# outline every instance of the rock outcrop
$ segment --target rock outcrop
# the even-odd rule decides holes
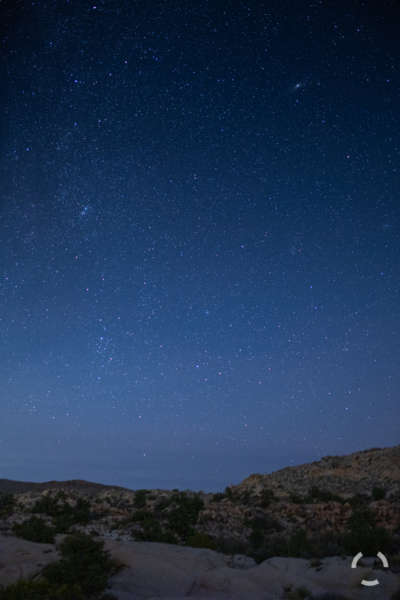
[[[258,566],[246,557],[224,555],[209,549],[185,547],[151,542],[118,541],[106,539],[104,549],[109,551],[118,564],[117,572],[109,578],[109,592],[120,600],[179,600],[190,598],[201,598],[205,600],[274,600],[285,597],[285,591],[304,587],[316,597],[324,592],[334,590],[350,600],[362,600],[367,596],[373,600],[388,600],[398,591],[400,583],[398,575],[382,570],[370,560],[355,569],[350,568],[352,557],[333,557],[322,560],[317,566],[308,560],[275,557],[265,561]],[[55,544],[39,544],[16,538],[0,536],[0,582],[8,586],[20,577],[38,580],[43,566],[60,558]],[[376,587],[367,589],[361,584],[361,580],[380,581]],[[59,534],[55,542],[59,544],[66,536]]]

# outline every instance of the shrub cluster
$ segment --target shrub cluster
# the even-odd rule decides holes
[[[143,489],[141,490],[137,490],[135,495],[134,506],[136,508],[141,509],[145,507],[146,505],[146,500],[147,490]]]
[[[16,501],[13,494],[11,493],[0,493],[0,518],[8,516],[12,514]]]
[[[184,493],[172,496],[171,501],[176,503],[178,505],[170,512],[168,520],[168,527],[185,541],[191,535],[193,535],[194,531],[193,527],[197,522],[199,512],[204,509],[204,501],[198,497],[190,498]]]
[[[137,541],[143,541],[160,542],[173,544],[177,544],[178,542],[172,531],[168,530],[164,532],[162,527],[152,513],[146,510],[140,510],[133,514],[130,520],[141,524],[141,531],[134,531],[132,534],[133,539]]]
[[[22,580],[6,588],[0,587],[0,600],[88,600],[99,597],[106,588],[108,579],[117,566],[112,559],[109,552],[103,550],[104,542],[96,542],[84,533],[76,533],[65,538],[59,549],[63,558],[57,562],[48,564],[42,571],[43,581],[26,581]],[[107,598],[113,598],[108,593]],[[102,595],[103,600],[106,596]]]
[[[90,516],[89,510],[91,502],[79,497],[74,508],[64,501],[66,497],[65,492],[61,491],[53,498],[50,494],[37,501],[31,511],[33,515],[21,524],[15,523],[12,529],[16,536],[31,541],[42,543],[54,543],[55,535],[59,533],[65,534],[69,532],[72,525],[76,524],[85,525],[89,524]],[[36,514],[45,514],[52,517],[52,526],[47,526],[44,518],[33,516]],[[63,504],[58,504],[60,499],[64,500]]]

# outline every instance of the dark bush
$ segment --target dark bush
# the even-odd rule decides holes
[[[332,556],[340,556],[344,550],[339,540],[339,534],[333,531],[325,531],[321,532],[316,532],[312,533],[309,539],[310,541],[310,553],[313,558],[322,558]]]
[[[290,501],[293,503],[299,504],[303,504],[305,501],[305,499],[295,494],[291,494],[290,497]]]
[[[370,500],[366,494],[357,493],[352,497],[348,499],[347,500],[347,501],[353,509],[354,508],[355,508],[367,505]]]
[[[75,523],[73,515],[61,515],[52,519],[52,523],[54,530],[58,533],[66,534],[69,533],[71,526]]]
[[[75,585],[70,588],[66,585],[59,586],[53,585],[46,581],[36,582],[32,581],[20,580],[18,582],[5,588],[3,585],[0,589],[0,600],[87,600],[87,598],[83,593],[79,585]]]
[[[231,488],[230,487],[226,487],[225,489],[225,493],[228,499],[233,500],[233,493]]]
[[[230,537],[219,536],[215,541],[216,546],[216,550],[221,553],[229,555],[240,554],[248,555],[251,550],[250,544],[241,540],[236,538]]]
[[[168,530],[164,532],[162,527],[151,512],[144,510],[138,510],[131,518],[132,521],[141,523],[142,531],[132,531],[132,538],[138,541],[143,541],[160,542],[174,544],[178,543],[176,538],[172,532]]]
[[[147,510],[139,510],[133,514],[130,518],[131,521],[136,522],[142,522],[150,520],[155,520],[155,519],[151,512]]]
[[[392,539],[388,531],[382,527],[369,529],[366,527],[361,529],[344,534],[342,538],[342,545],[348,554],[355,554],[361,551],[366,556],[375,556],[379,551],[386,555],[389,555],[393,553],[393,544]]]
[[[144,489],[140,490],[137,490],[135,495],[134,506],[136,508],[144,508],[146,505],[146,497],[147,491]]]
[[[268,508],[270,505],[271,501],[274,497],[274,491],[270,489],[264,489],[261,493],[261,507],[264,508]]]
[[[373,487],[371,495],[374,501],[380,500],[385,498],[386,496],[386,492],[384,489],[377,487]]]
[[[55,537],[56,531],[54,527],[48,527],[43,519],[39,517],[33,516],[21,523],[22,524],[15,523],[12,528],[12,530],[17,537],[30,541],[40,543],[55,543]]]
[[[245,490],[240,494],[239,499],[239,500],[242,504],[246,505],[249,505],[251,501],[252,497],[250,490]]]
[[[223,499],[228,497],[226,493],[217,493],[213,495],[212,502],[219,502]]]
[[[79,497],[76,502],[76,506],[72,507],[69,503],[58,504],[58,500],[62,499],[65,500],[66,496],[64,492],[61,489],[53,499],[49,493],[40,500],[36,502],[31,512],[34,514],[39,513],[45,514],[54,518],[53,525],[57,527],[56,523],[60,524],[61,529],[56,531],[59,533],[65,533],[69,530],[65,531],[67,523],[75,524],[88,525],[90,518],[89,510],[92,502]]]
[[[197,548],[206,548],[216,550],[216,544],[212,540],[208,534],[196,532],[188,537],[186,545]]]
[[[259,549],[262,544],[264,540],[264,536],[261,530],[259,529],[253,529],[253,530],[248,539],[249,539],[250,543],[257,549]]]
[[[168,521],[168,527],[183,538],[183,540],[186,540],[189,534],[189,530],[196,524],[200,510],[204,510],[204,501],[197,497],[191,499],[182,494],[179,498],[175,497],[173,498],[179,505],[171,511]]]
[[[313,486],[309,489],[308,496],[304,501],[306,501],[310,499],[319,502],[326,502],[335,501],[343,504],[347,501],[340,496],[327,491],[320,490],[317,486]]]
[[[51,584],[60,586],[65,585],[69,588],[73,588],[74,585],[78,585],[82,590],[83,594],[88,596],[99,593],[105,590],[107,586],[108,578],[115,569],[115,564],[109,552],[103,550],[104,541],[95,541],[88,535],[81,533],[76,533],[67,537],[60,545],[60,552],[63,557],[59,562],[49,564],[43,569],[42,576]]]
[[[12,514],[16,501],[13,493],[0,493],[0,517],[6,516]]]
[[[299,529],[291,534],[290,538],[286,545],[286,556],[290,557],[303,558],[310,557],[311,544],[309,539],[307,537],[307,532],[303,529]]]
[[[379,551],[385,554],[391,554],[394,550],[391,536],[387,530],[382,527],[376,527],[376,515],[368,506],[361,506],[354,509],[352,514],[348,520],[348,527],[349,531],[341,535],[341,542],[345,550],[351,554],[361,551],[364,555],[369,556],[376,555]]]
[[[275,518],[264,515],[259,514],[252,519],[248,521],[248,524],[254,529],[259,529],[265,533],[270,531],[274,529],[278,532],[283,531],[284,528]],[[244,523],[247,524],[247,519]]]
[[[168,507],[170,505],[170,501],[168,498],[162,497],[155,506],[155,508],[157,511],[161,511]]]

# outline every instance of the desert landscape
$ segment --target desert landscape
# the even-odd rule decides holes
[[[0,598],[48,598],[46,566],[59,563],[76,569],[76,582],[82,577],[77,566],[73,567],[64,543],[72,538],[83,556],[85,546],[100,552],[98,562],[106,560],[102,574],[103,589],[81,587],[72,592],[59,572],[55,581],[64,582],[64,592],[54,587],[51,593],[55,598],[71,599],[92,598],[134,600],[200,598],[212,600],[332,599],[355,600],[366,598],[392,600],[400,598],[400,445],[392,448],[374,448],[343,456],[326,456],[317,462],[286,468],[268,475],[253,474],[236,486],[230,485],[223,492],[215,494],[174,490],[132,490],[77,480],[62,482],[35,483],[0,480]],[[11,595],[21,583],[37,587],[39,596]],[[361,551],[362,557],[352,569],[352,561]],[[377,553],[383,553],[388,562],[387,568]]]

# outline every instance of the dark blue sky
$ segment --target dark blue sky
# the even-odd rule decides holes
[[[1,267],[0,448],[1,478],[32,481],[80,479],[129,487],[219,491],[255,472],[265,473],[332,455],[400,444],[399,309],[399,164],[400,76],[396,2],[211,2],[58,1],[16,2],[2,3],[1,53],[0,230]]]

